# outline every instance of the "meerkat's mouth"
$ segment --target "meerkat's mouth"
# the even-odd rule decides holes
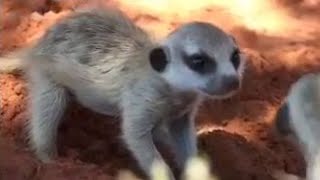
[[[211,98],[216,99],[225,99],[230,98],[236,94],[238,94],[236,93],[240,90],[234,90],[232,91],[231,91],[225,94],[219,95],[211,95]]]
[[[233,90],[226,93],[220,94],[211,94],[205,91],[200,90],[199,93],[201,95],[210,99],[220,100],[221,99],[226,99],[230,98],[236,94],[240,91],[240,88]]]
[[[229,88],[228,87],[226,88],[222,87],[217,89],[212,90],[208,89],[201,89],[199,90],[200,94],[204,95],[204,96],[209,98],[212,99],[225,99],[230,98],[238,93],[242,88],[242,83],[240,79],[238,86],[237,87]]]

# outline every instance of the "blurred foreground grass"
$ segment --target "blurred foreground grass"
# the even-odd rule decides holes
[[[215,176],[211,175],[210,171],[210,167],[208,161],[201,157],[192,157],[187,163],[186,170],[185,168],[183,179],[186,180],[200,180],[198,179],[205,180],[220,180]],[[152,175],[151,180],[170,180],[168,174],[167,170],[163,164],[159,162],[155,162],[153,165],[152,170]],[[140,180],[142,179],[138,178],[132,173],[128,171],[121,171],[118,176],[118,180]]]

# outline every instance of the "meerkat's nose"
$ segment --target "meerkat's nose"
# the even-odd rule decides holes
[[[239,88],[240,84],[239,78],[237,76],[233,75],[227,75],[229,76],[225,76],[223,79],[223,82],[227,90],[234,90]]]

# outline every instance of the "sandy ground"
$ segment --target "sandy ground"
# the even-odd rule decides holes
[[[208,155],[214,172],[224,180],[272,180],[272,171],[281,170],[301,176],[305,176],[305,163],[300,152],[282,138],[274,134],[271,130],[273,119],[276,111],[286,94],[291,83],[304,74],[310,72],[320,71],[320,28],[313,23],[320,15],[315,13],[318,7],[315,1],[301,2],[297,0],[293,3],[283,0],[278,2],[278,8],[285,8],[287,15],[285,21],[289,30],[283,28],[262,30],[257,27],[250,28],[247,22],[240,21],[241,17],[220,11],[216,6],[205,6],[190,15],[182,14],[175,16],[169,12],[161,17],[157,11],[139,11],[139,7],[127,7],[125,3],[103,3],[116,5],[125,10],[134,21],[151,32],[160,37],[164,35],[184,21],[195,19],[204,20],[215,23],[234,35],[248,59],[243,88],[239,94],[229,100],[205,102],[197,119],[197,124],[199,135],[199,150]],[[26,89],[26,82],[22,76],[18,75],[0,74],[0,108],[1,112],[0,127],[0,180],[11,180],[44,179],[48,180],[77,179],[114,179],[120,169],[128,169],[140,174],[137,165],[122,143],[119,137],[119,121],[92,112],[76,104],[72,105],[68,112],[64,121],[59,130],[59,158],[55,164],[42,164],[36,160],[28,148],[24,126],[25,122],[29,119],[26,101],[28,93]],[[84,1],[67,1],[63,4],[50,1],[37,0],[37,5],[21,0],[2,0],[2,23],[0,27],[0,54],[6,53],[29,44],[41,36],[44,31],[58,19],[71,12],[72,8],[88,3]]]

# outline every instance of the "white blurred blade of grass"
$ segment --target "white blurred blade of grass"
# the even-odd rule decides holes
[[[195,158],[191,158],[187,163],[187,165],[185,171],[185,180],[194,180],[198,179],[207,180],[218,180],[217,178],[212,176],[210,172],[210,166],[208,162],[203,158],[197,157],[193,157]]]
[[[169,177],[169,173],[167,172],[169,172],[164,163],[160,161],[155,161],[152,166],[152,178],[150,179],[155,180],[170,180]]]
[[[120,171],[119,175],[117,176],[117,180],[143,180],[135,176],[132,172],[128,171]]]
[[[208,162],[203,158],[199,157],[195,157],[190,159],[187,163],[186,168],[184,174],[184,180],[199,180],[197,179],[206,180],[218,180],[218,178],[214,176],[211,175],[210,170],[210,166]],[[170,180],[168,170],[163,162],[157,161],[155,161],[152,166],[151,179],[154,180]],[[128,171],[124,171],[119,173],[118,180],[141,180],[138,178],[130,172]]]

